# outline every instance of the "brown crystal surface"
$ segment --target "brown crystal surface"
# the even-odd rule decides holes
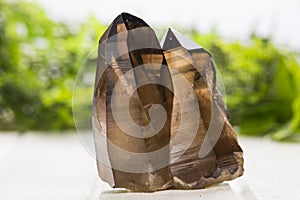
[[[116,107],[129,106],[131,116],[134,122],[140,126],[144,126],[150,123],[149,114],[149,109],[152,104],[159,104],[163,106],[167,114],[167,118],[166,122],[160,131],[155,136],[144,138],[140,138],[129,135],[119,128],[115,120],[112,111],[111,104],[112,93],[119,77],[135,67],[145,64],[159,64],[151,67],[142,66],[143,70],[134,71],[134,76],[128,77],[124,84],[127,88],[121,92],[126,93],[130,90],[133,84],[139,85],[141,83],[148,82],[152,79],[158,80],[172,86],[171,78],[169,72],[160,68],[165,61],[163,53],[153,30],[142,20],[126,13],[124,13],[117,17],[100,39],[99,56],[99,62],[97,74],[100,72],[99,68],[107,67],[101,77],[96,77],[97,82],[95,86],[94,103],[94,123],[98,130],[95,135],[96,148],[98,161],[98,166],[100,177],[114,187],[126,188],[138,191],[154,191],[168,188],[172,186],[172,177],[168,166],[152,171],[156,163],[147,157],[146,153],[155,151],[169,144],[170,138],[170,127],[173,99],[173,93],[168,89],[157,84],[146,84],[141,86],[133,93],[128,106],[121,98],[117,99]],[[126,151],[136,153],[145,153],[144,158],[144,165],[149,168],[149,172],[143,173],[135,173],[118,170],[118,166],[131,164],[134,160],[116,152],[112,144]],[[97,144],[97,134],[105,134],[107,138],[111,143],[107,143],[108,154],[111,166],[112,167],[108,167],[99,162],[102,152],[97,150],[101,144]],[[111,53],[106,51],[106,45],[116,43],[116,46]],[[160,155],[162,159],[169,161],[169,150]],[[148,43],[152,44],[150,48],[139,49],[139,47],[149,47]],[[112,59],[111,63],[107,65],[107,58]],[[129,31],[139,28],[139,32]],[[143,136],[143,132],[137,134]]]
[[[100,39],[98,64],[95,84],[93,110],[93,127],[99,176],[113,187],[126,188],[135,191],[154,191],[172,188],[183,189],[202,188],[241,176],[243,172],[243,164],[242,151],[237,142],[236,135],[228,120],[224,103],[216,85],[216,73],[211,57],[204,49],[198,46],[190,48],[180,41],[181,37],[170,30],[166,36],[163,49],[162,49],[154,32],[143,20],[126,13],[121,13],[112,23]],[[191,91],[195,97],[201,111],[193,110],[193,106],[188,106],[183,109],[181,103],[189,105],[194,101],[185,95],[186,87],[177,81],[181,76],[192,86]],[[199,154],[201,147],[205,142],[213,146],[208,153],[204,153],[204,157]],[[158,108],[154,105],[161,105],[165,111],[165,122],[163,118],[164,114],[152,116],[151,112],[157,113]],[[183,145],[188,138],[193,138],[188,147]],[[199,119],[193,117],[192,112],[198,112]],[[220,132],[216,141],[214,132]],[[162,120],[164,125],[156,127]],[[211,132],[211,127],[222,127],[218,130],[213,128]],[[135,126],[147,128],[134,129]],[[180,139],[172,143],[176,137]],[[196,132],[190,131],[194,128]],[[180,123],[185,119],[184,124]],[[151,134],[154,130],[155,134]]]
[[[170,152],[171,158],[170,168],[175,181],[175,188],[203,188],[207,186],[236,178],[243,174],[243,162],[242,151],[237,142],[237,138],[235,133],[227,118],[226,108],[223,102],[222,97],[216,85],[216,75],[214,66],[210,54],[200,47],[194,45],[190,45],[193,49],[189,49],[189,44],[184,47],[187,41],[179,41],[178,38],[183,38],[183,40],[188,40],[181,35],[176,36],[173,31],[169,29],[164,43],[165,55],[168,67],[177,71],[178,73],[183,75],[193,88],[195,94],[198,100],[201,116],[197,133],[191,145],[188,149],[184,149],[184,154],[178,159],[173,161],[172,157],[179,153],[176,146],[172,146],[173,151]],[[212,126],[220,126],[220,133],[212,150],[204,158],[199,158],[200,147],[203,143],[212,117],[213,112],[215,116]],[[176,135],[179,125],[177,118],[182,114],[178,101],[174,101],[173,108],[172,127],[171,136],[174,137]],[[214,140],[214,134],[209,139]]]

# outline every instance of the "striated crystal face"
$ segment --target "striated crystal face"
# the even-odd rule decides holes
[[[216,183],[233,179],[243,174],[243,164],[242,151],[237,142],[236,135],[228,120],[225,106],[221,95],[216,85],[216,71],[210,55],[202,47],[175,31],[169,30],[161,47],[153,30],[142,20],[127,13],[122,13],[112,23],[100,39],[98,55],[99,54],[94,93],[93,114],[93,127],[98,169],[101,179],[109,183],[112,187],[125,188],[135,191],[154,191],[172,188],[184,189],[203,188]]]
[[[131,15],[124,13],[117,17],[104,34],[100,40],[99,51],[99,62],[95,87],[93,116],[95,131],[94,135],[96,147],[98,164],[100,177],[114,187],[124,187],[132,190],[145,191],[154,191],[160,189],[165,189],[172,186],[172,178],[169,167],[169,155],[170,128],[173,100],[172,83],[170,74],[165,64],[164,55],[154,32],[144,21]],[[154,159],[151,153],[160,150],[158,159]],[[105,164],[102,158],[104,151],[107,157]]]
[[[243,164],[242,151],[237,142],[236,135],[228,120],[226,111],[221,94],[216,86],[216,74],[214,65],[212,60],[210,54],[201,47],[197,46],[179,33],[169,29],[163,47],[165,49],[164,54],[169,68],[176,70],[178,74],[182,74],[192,87],[198,103],[201,115],[197,132],[191,145],[187,149],[183,149],[184,153],[179,159],[172,159],[178,152],[180,144],[172,146],[170,154],[171,158],[170,168],[174,181],[175,187],[180,188],[203,188],[213,184],[239,177],[243,174]],[[174,101],[173,106],[173,111],[171,137],[178,134],[179,124],[175,116],[180,117],[185,110],[181,110],[179,102]],[[185,135],[192,134],[185,130]],[[188,127],[193,124],[192,123],[184,125]],[[174,85],[174,87],[181,87],[181,85]],[[179,91],[186,89],[182,88]]]

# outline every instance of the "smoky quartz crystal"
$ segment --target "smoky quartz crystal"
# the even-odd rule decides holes
[[[168,189],[191,189],[202,188],[238,177],[243,174],[243,152],[238,144],[236,134],[229,122],[227,115],[227,110],[217,84],[216,70],[210,54],[200,46],[174,30],[169,29],[163,41],[161,46],[152,28],[141,19],[127,13],[122,13],[110,25],[100,39],[98,51],[98,62],[94,90],[93,113],[93,129],[99,175],[102,180],[117,188],[126,188],[133,191],[142,191],[149,192]]]

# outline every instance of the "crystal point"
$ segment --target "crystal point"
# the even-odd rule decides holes
[[[99,59],[95,85],[93,113],[94,135],[95,141],[99,175],[105,181],[109,182],[112,187],[127,188],[136,191],[154,191],[168,188],[172,186],[173,180],[168,166],[169,160],[169,148],[164,148],[160,154],[160,159],[154,159],[151,153],[160,149],[168,145],[170,140],[170,124],[173,98],[173,94],[171,90],[158,84],[153,84],[155,81],[172,87],[171,77],[167,68],[162,66],[165,62],[164,56],[154,32],[144,21],[136,17],[126,13],[122,13],[113,22],[101,38],[99,46]],[[151,120],[151,114],[161,110],[153,105],[162,105],[166,114],[165,124],[157,128],[161,124],[160,121],[154,124]],[[158,164],[166,162],[165,166],[157,167]],[[151,131],[157,133],[151,137]],[[103,159],[104,155],[106,155],[106,160]]]
[[[185,154],[175,161],[170,162],[172,176],[176,178],[176,188],[203,188],[207,186],[236,178],[243,174],[243,162],[242,151],[237,142],[237,138],[235,133],[227,118],[227,112],[221,95],[216,85],[216,73],[214,64],[209,53],[200,46],[197,48],[192,44],[188,49],[188,45],[182,46],[189,39],[184,39],[181,34],[179,39],[170,28],[164,43],[165,51],[165,55],[168,67],[175,70],[184,76],[193,89],[198,101],[200,112],[199,128],[191,146],[187,149],[184,149]],[[171,137],[177,134],[179,124],[173,116],[171,125],[172,125]],[[173,108],[173,115],[181,116],[179,103],[174,101]],[[178,154],[177,147],[173,146],[174,150],[170,152],[171,160],[174,155]],[[178,60],[184,60],[179,63]]]

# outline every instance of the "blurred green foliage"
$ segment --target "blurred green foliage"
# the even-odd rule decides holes
[[[0,109],[0,129],[5,130],[10,130],[14,129],[22,131],[30,129],[46,130],[75,128],[72,117],[72,93],[74,78],[81,61],[89,51],[92,46],[96,45],[99,35],[105,28],[99,25],[93,17],[86,25],[70,25],[50,20],[46,15],[43,9],[34,3],[17,0],[18,1],[10,1],[0,0]]]
[[[72,89],[77,70],[89,51],[97,45],[99,37],[107,27],[99,24],[95,18],[91,17],[85,24],[73,25],[50,20],[42,9],[34,3],[17,0],[11,1],[0,0],[0,130],[62,130],[74,128],[72,113]],[[239,128],[239,133],[249,135],[262,135],[271,134],[276,140],[292,139],[300,135],[300,69],[296,53],[280,49],[274,46],[270,39],[260,38],[253,35],[248,45],[235,42],[225,42],[216,33],[206,34],[201,34],[191,29],[190,33],[193,39],[210,51],[222,75],[226,90],[226,101],[232,123]]]

